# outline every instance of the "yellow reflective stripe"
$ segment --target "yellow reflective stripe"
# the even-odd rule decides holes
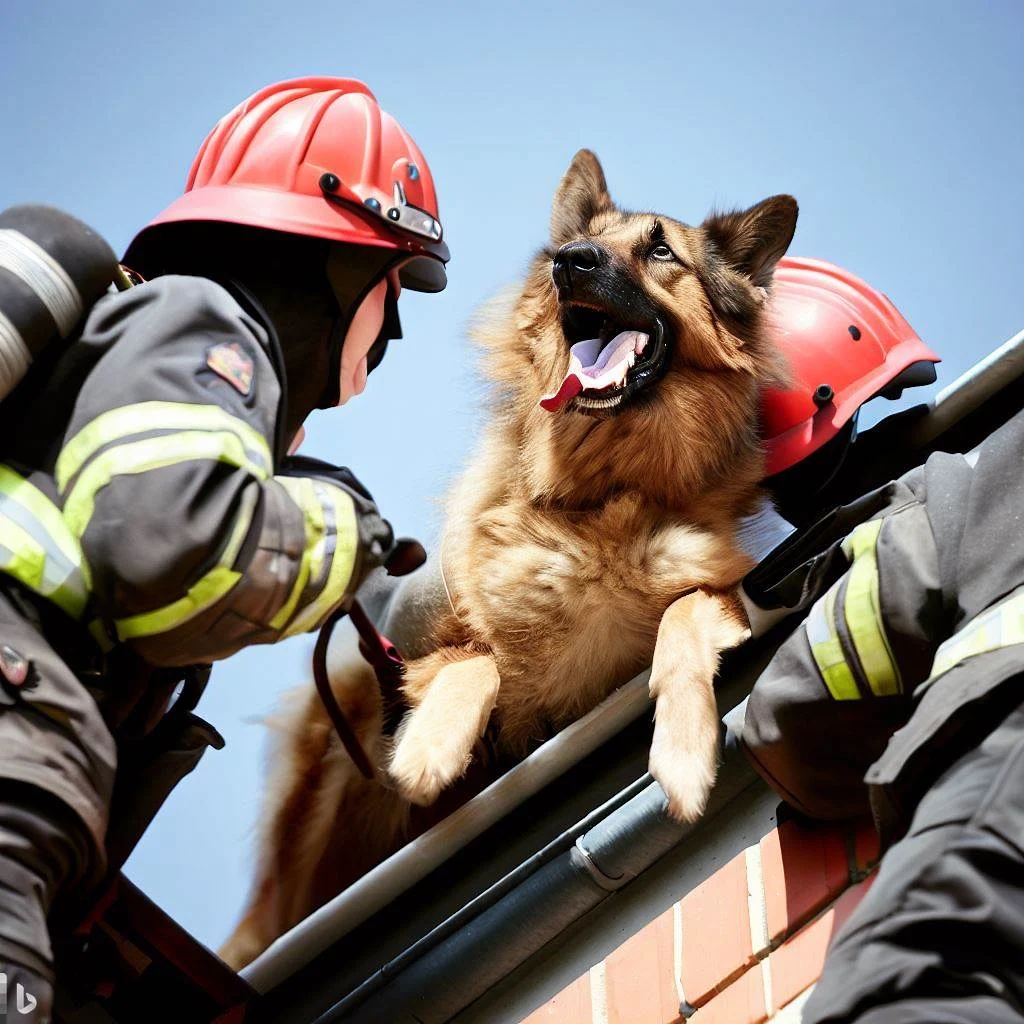
[[[242,420],[216,405],[150,401],[121,407],[103,413],[80,430],[63,448],[57,460],[54,474],[58,488],[62,493],[69,482],[91,456],[106,445],[133,435],[154,430],[201,430],[233,432],[249,450],[262,456],[268,476],[272,465],[272,457],[266,438]]]
[[[1024,643],[1024,589],[1021,589],[977,616],[941,645],[937,650],[930,675],[931,680],[971,657],[1009,646]]]
[[[0,542],[7,551],[0,553],[0,569],[51,601],[74,618],[80,618],[89,597],[84,575],[84,565],[80,547],[67,528],[58,509],[44,493],[8,466],[0,464]]]
[[[29,533],[16,523],[4,517],[0,517],[0,544],[10,553],[0,552],[0,567],[37,593],[42,591],[46,559],[46,550]]]
[[[117,620],[114,624],[120,641],[167,632],[181,625],[221,600],[241,579],[242,573],[223,566],[217,566],[202,577],[196,584],[192,586],[184,597],[160,609]]]
[[[65,611],[71,616],[76,619],[80,618],[84,612],[88,601],[87,593],[83,590],[78,590],[65,584],[52,589],[43,588],[42,594]]]
[[[57,507],[46,495],[27,480],[4,464],[0,464],[0,494],[20,504],[37,520],[54,543],[72,564],[77,565],[81,563],[81,551],[77,543],[71,535]]]
[[[898,695],[902,689],[899,671],[885,632],[879,597],[879,574],[877,558],[877,545],[883,521],[879,519],[859,524],[843,542],[843,551],[854,561],[848,574],[844,607],[845,621],[866,679],[875,696]]]
[[[834,699],[839,700],[860,699],[861,695],[850,667],[846,661],[839,636],[835,626],[835,605],[838,588],[838,583],[828,591],[822,600],[816,603],[808,617],[806,629],[813,657],[826,686]]]
[[[961,661],[1001,646],[995,638],[990,635],[993,631],[991,626],[979,628],[967,627],[952,638],[953,644],[948,641],[937,650],[930,676],[934,677],[946,671]]]
[[[313,490],[312,481],[306,478],[280,477],[276,481],[281,484],[303,513],[304,521],[305,543],[298,572],[291,591],[287,600],[270,622],[272,628],[280,630],[289,622],[309,581],[314,549],[319,545],[321,549],[320,556],[322,560],[323,554],[322,548],[324,533],[324,527],[322,511],[317,519],[311,510],[315,505],[319,513],[319,502]]]
[[[5,517],[0,516],[0,570],[10,575],[32,590],[51,601],[74,618],[79,618],[84,611],[87,602],[86,591],[64,584],[53,585],[46,580],[46,565],[48,557],[46,549],[20,525]]]
[[[284,635],[289,636],[300,634],[314,628],[336,608],[346,594],[353,574],[358,546],[358,528],[354,502],[346,492],[334,485],[318,485],[321,494],[331,503],[336,533],[334,551],[327,579],[318,595],[299,613],[288,627]]]
[[[231,568],[251,526],[256,496],[254,491],[246,494],[228,541],[216,565],[191,587],[184,597],[159,609],[116,620],[114,624],[119,639],[124,640],[159,634],[175,629],[215,604],[234,588],[244,574]]]
[[[237,434],[228,432],[184,431],[119,445],[100,454],[82,471],[67,498],[63,512],[64,520],[75,537],[81,539],[93,514],[96,494],[116,476],[142,473],[187,461],[206,460],[225,462],[246,470],[261,481],[268,476],[265,467],[251,459]]]
[[[242,495],[240,506],[231,535],[218,561],[219,565],[230,567],[234,563],[251,527],[254,513],[259,495],[256,487],[249,487]]]

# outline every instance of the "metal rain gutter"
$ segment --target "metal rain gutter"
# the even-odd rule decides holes
[[[649,786],[652,781],[650,774],[645,774],[549,843],[404,951],[386,963],[335,1005],[330,1012],[337,1014],[366,1001],[416,960],[430,951],[497,902],[558,855],[572,847],[580,835]]]
[[[913,444],[923,444],[938,436],[958,421],[976,409],[987,399],[1024,374],[1024,329],[991,352],[936,395],[929,413],[912,428],[908,441]]]
[[[387,963],[376,974],[318,1018],[314,1024],[445,1024],[560,934],[654,864],[696,828],[704,827],[759,778],[734,741],[730,741],[707,812],[697,825],[680,824],[666,814],[667,800],[659,784],[643,777],[640,790],[616,808],[617,798],[573,828],[400,956]],[[566,839],[574,833],[579,837],[566,849]],[[470,925],[463,921],[470,907],[473,911]],[[416,957],[417,946],[426,950]]]

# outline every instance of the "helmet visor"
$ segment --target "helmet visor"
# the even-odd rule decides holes
[[[403,287],[419,292],[436,293],[444,290],[447,284],[446,270],[444,264],[438,259],[428,256],[417,255],[410,258],[399,267],[399,278]]]

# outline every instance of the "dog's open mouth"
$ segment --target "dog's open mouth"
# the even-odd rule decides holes
[[[574,303],[566,307],[562,317],[563,332],[571,345],[568,368],[558,388],[541,399],[540,406],[553,413],[570,404],[574,411],[600,416],[615,413],[626,400],[658,379],[666,361],[667,349],[663,324],[657,317],[649,325],[631,325],[620,322],[609,311]]]

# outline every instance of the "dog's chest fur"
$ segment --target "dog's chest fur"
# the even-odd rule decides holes
[[[529,502],[507,499],[481,508],[463,530],[449,539],[448,570],[456,580],[458,614],[471,639],[487,646],[495,655],[501,680],[497,708],[502,746],[517,752],[597,704],[609,691],[649,665],[663,612],[678,596],[696,586],[722,587],[735,583],[746,567],[745,557],[736,550],[731,529],[704,525],[653,505],[636,492],[618,493],[598,508],[574,512],[533,507]]]

